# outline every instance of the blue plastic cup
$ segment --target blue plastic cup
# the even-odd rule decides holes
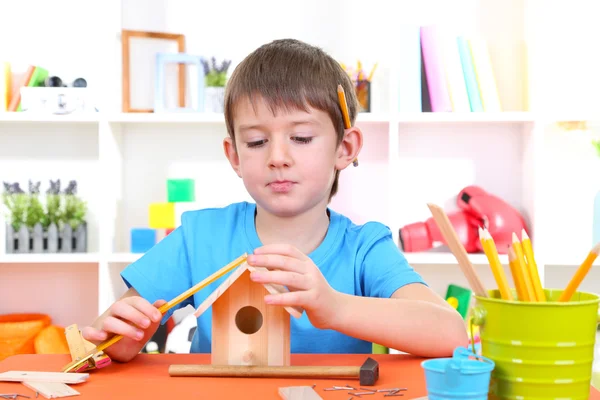
[[[452,358],[440,358],[423,361],[421,364],[425,371],[426,386],[429,400],[454,400],[458,399],[469,400],[487,400],[488,396],[491,374],[495,366],[493,361],[485,357],[473,353],[464,347],[459,347],[454,350]],[[471,356],[477,358],[472,360]]]

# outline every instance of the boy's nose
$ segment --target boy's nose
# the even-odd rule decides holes
[[[270,146],[269,161],[269,167],[274,168],[288,167],[292,164],[292,160],[289,151],[288,147],[284,144],[273,141],[271,148]]]

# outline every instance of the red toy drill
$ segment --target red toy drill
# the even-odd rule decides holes
[[[512,233],[516,233],[519,237],[522,229],[528,231],[523,218],[516,209],[498,197],[488,193],[478,186],[469,186],[461,190],[457,197],[457,205],[461,210],[447,215],[461,242],[468,253],[474,253],[482,251],[481,244],[479,240],[478,227],[487,228],[495,242],[499,254],[507,254],[508,247],[512,242]],[[400,244],[404,252],[419,252],[431,249],[434,242],[440,242],[446,244],[433,218],[430,218],[423,222],[412,223],[401,228],[399,232]]]

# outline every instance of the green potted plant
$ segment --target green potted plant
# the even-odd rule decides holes
[[[76,195],[77,185],[76,181],[71,181],[62,193],[60,187],[60,180],[54,181],[50,180],[50,187],[46,192],[45,205],[40,198],[40,182],[34,183],[29,180],[29,192],[25,193],[21,188],[18,182],[14,183],[4,182],[4,190],[2,194],[2,202],[8,217],[6,229],[7,234],[6,249],[7,253],[49,252],[85,252],[87,248],[87,225],[85,220],[87,212],[87,203]]]
[[[218,65],[216,59],[217,58],[213,57],[208,61],[202,58],[202,62],[204,73],[205,82],[204,95],[204,112],[211,112],[222,113],[224,110],[224,98],[225,86],[227,79],[227,72],[231,62],[230,60],[224,60]]]
[[[18,232],[22,226],[26,224],[28,201],[28,196],[20,187],[19,183],[11,183],[3,182],[4,186],[4,190],[2,194],[2,201],[5,208],[4,214],[8,217],[8,228],[12,228],[13,232]]]

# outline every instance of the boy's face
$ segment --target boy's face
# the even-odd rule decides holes
[[[235,149],[230,138],[226,138],[224,145],[226,154],[233,168],[243,180],[246,188],[257,204],[270,213],[279,216],[294,216],[307,211],[320,204],[327,205],[336,167],[343,170],[347,165],[342,146],[337,146],[337,136],[333,125],[327,113],[313,108],[308,112],[296,110],[278,110],[276,117],[262,100],[256,99],[255,110],[247,99],[239,102],[235,110],[234,127],[236,142]]]

